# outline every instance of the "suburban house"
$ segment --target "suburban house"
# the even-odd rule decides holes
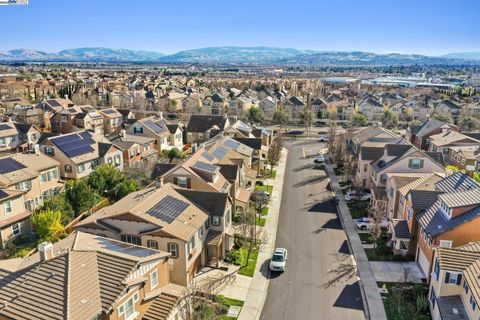
[[[435,250],[434,263],[429,289],[429,303],[430,313],[433,320],[460,319],[478,319],[480,315],[479,305],[480,301],[480,291],[479,284],[480,272],[478,267],[480,263],[480,245],[477,241],[454,248],[439,247]]]
[[[186,142],[189,144],[205,142],[219,133],[224,131],[228,127],[231,125],[227,117],[222,116],[218,115],[191,115],[189,122],[185,129],[187,136]]]
[[[16,190],[22,192],[26,210],[33,212],[37,208],[43,205],[44,201],[50,197],[60,192],[63,188],[63,182],[61,181],[59,171],[60,163],[54,159],[47,156],[41,153],[36,154],[34,153],[19,153],[6,157],[0,159],[0,190]]]
[[[78,130],[77,129],[75,119],[78,114],[83,114],[83,110],[78,106],[72,105],[55,113],[54,113],[51,119],[51,128],[53,132],[60,133],[70,133]]]
[[[170,125],[162,118],[154,116],[148,117],[136,120],[135,122],[126,129],[126,133],[130,135],[137,135],[155,139],[156,148],[160,153],[165,150],[169,150],[174,147],[176,147],[183,151],[183,133],[179,127]]]
[[[277,107],[277,103],[275,99],[271,96],[267,96],[259,102],[259,106],[263,112],[264,115],[266,119],[272,119]]]
[[[99,319],[118,320],[141,319],[162,319],[171,320],[178,319],[183,304],[181,299],[187,292],[185,287],[170,283],[169,270],[170,255],[166,252],[142,247],[81,232],[76,232],[68,237],[53,245],[47,242],[41,243],[38,247],[38,252],[27,258],[20,258],[0,261],[0,294],[5,304],[0,310],[0,319],[54,319],[90,320]]]
[[[476,139],[472,138],[457,131],[453,130],[446,130],[441,133],[434,135],[430,136],[428,140],[428,151],[439,152],[445,155],[449,155],[449,148],[459,146],[476,146],[480,147],[480,141]]]
[[[283,110],[287,111],[289,115],[291,120],[296,121],[300,120],[301,115],[303,112],[305,107],[305,103],[302,99],[295,96],[293,96],[283,102]]]
[[[480,157],[480,144],[475,145],[465,146],[454,146],[449,148],[448,153],[446,157],[446,161],[450,164],[460,169],[461,170],[465,170],[471,176],[473,172],[478,171],[478,164]]]
[[[385,147],[384,155],[376,161],[372,162],[371,167],[372,192],[374,200],[375,201],[385,202],[386,206],[387,195],[385,190],[387,181],[387,173],[432,173],[436,172],[443,173],[445,170],[442,164],[437,162],[424,152],[417,149],[409,144],[387,144]]]
[[[458,127],[454,125],[432,118],[426,120],[422,125],[413,127],[409,127],[407,130],[407,140],[413,144],[418,148],[424,150],[429,150],[429,138],[434,135],[442,133],[446,131],[458,131]]]
[[[374,146],[370,147],[366,146],[361,146],[360,151],[358,155],[357,170],[355,180],[357,186],[361,186],[369,189],[371,188],[371,163],[376,160],[383,156],[385,150],[384,146]]]
[[[110,140],[116,147],[122,151],[123,155],[123,162],[125,167],[131,167],[137,164],[154,163],[158,158],[158,153],[155,147],[156,146],[156,142],[155,138],[145,136],[137,135],[133,135],[127,134],[125,130],[122,130],[119,136]]]
[[[392,132],[382,127],[378,126],[372,126],[368,127],[362,128],[352,133],[346,135],[347,144],[350,148],[354,154],[358,154],[361,146],[376,147],[384,147],[388,143],[396,143],[399,141],[404,140]]]
[[[25,208],[25,202],[23,196],[24,191],[16,190],[0,189],[0,249],[5,250],[13,239],[21,235],[31,233],[31,225],[29,217],[33,213]]]
[[[435,248],[440,247],[449,247],[453,248],[478,240],[478,231],[480,227],[480,185],[468,176],[460,172],[454,174],[443,179],[435,184],[436,190],[440,192],[435,203],[429,208],[415,217],[417,221],[419,229],[418,238],[418,243],[416,251],[416,260],[420,265],[423,272],[429,279]]]
[[[20,134],[17,128],[13,122],[4,122],[0,124],[0,153],[4,152],[8,153],[16,150],[22,143],[22,139],[20,139]]]
[[[76,127],[80,130],[86,130],[94,132],[100,134],[104,134],[104,120],[102,115],[94,108],[88,105],[84,106],[79,106],[82,112],[75,115],[74,119],[74,123]]]
[[[21,143],[18,148],[22,151],[31,151],[34,149],[34,145],[37,144],[39,138],[41,134],[41,130],[36,126],[32,124],[28,124],[18,123],[15,122],[14,124],[18,132],[18,137]]]
[[[204,99],[202,108],[208,109],[205,111],[209,111],[208,115],[224,115],[225,112],[227,108],[228,104],[225,97],[221,94],[219,93],[215,93],[210,96]]]
[[[109,108],[105,109],[101,109],[97,111],[103,118],[103,125],[104,133],[107,134],[117,133],[121,130],[123,121],[123,117],[121,113],[114,108]]]
[[[206,258],[204,248],[209,231],[208,224],[209,215],[186,197],[181,194],[170,183],[158,188],[152,187],[131,193],[112,205],[101,209],[79,223],[74,227],[78,230],[95,234],[137,245],[145,246],[154,249],[170,252],[173,264],[170,270],[170,280],[177,284],[188,286],[199,267],[206,264]]]
[[[109,164],[113,165],[122,171],[124,166],[123,161],[123,152],[114,145],[102,135],[97,134],[86,131],[81,131],[68,134],[55,136],[46,138],[40,145],[40,150],[45,154],[57,160],[60,164],[60,177],[68,179],[78,179],[86,177],[99,165],[104,164]]]

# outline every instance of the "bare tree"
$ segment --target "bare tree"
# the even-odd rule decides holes
[[[336,139],[337,131],[337,126],[335,121],[330,121],[329,123],[328,136],[328,140],[327,144],[328,150],[331,155],[334,155],[335,153],[337,138]]]
[[[267,163],[269,164],[270,168],[270,173],[272,174],[274,165],[277,165],[280,159],[282,150],[283,148],[283,140],[281,136],[279,136],[273,141],[268,150],[267,157]]]
[[[369,229],[370,238],[372,239],[374,247],[373,249],[375,253],[376,252],[378,240],[381,238],[383,229],[382,220],[384,216],[383,213],[384,206],[383,202],[379,201],[375,201],[371,208],[371,221]]]

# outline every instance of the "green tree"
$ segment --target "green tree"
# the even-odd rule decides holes
[[[460,121],[460,130],[469,132],[476,131],[480,128],[480,120],[477,119],[472,117],[462,117]]]
[[[446,114],[444,114],[434,113],[432,117],[433,118],[447,123],[454,124],[454,120],[453,119],[450,115]]]
[[[352,119],[352,124],[356,127],[362,127],[366,126],[368,122],[368,118],[362,114],[360,113],[358,113],[354,115]]]
[[[388,111],[388,110],[384,112],[381,118],[382,126],[388,129],[393,129],[397,127],[398,125],[398,117],[390,111]]]
[[[263,123],[264,121],[264,116],[263,111],[261,108],[257,107],[251,107],[248,111],[248,116],[247,116],[250,121],[258,123]]]
[[[175,148],[170,149],[167,154],[167,155],[170,160],[170,164],[173,160],[174,159],[179,159],[183,158],[183,154],[178,148],[174,147]]]
[[[273,121],[281,127],[284,127],[285,131],[286,134],[287,130],[287,126],[289,122],[289,114],[286,112],[280,109],[278,110],[276,110],[273,116]]]
[[[98,199],[98,195],[90,188],[86,181],[82,180],[73,180],[67,182],[66,187],[66,198],[71,205],[75,213],[75,217],[86,211],[90,209],[94,206]]]
[[[66,193],[60,193],[49,198],[45,200],[42,210],[60,211],[62,216],[61,223],[64,224],[68,224],[75,216],[75,212],[71,204],[66,198]]]
[[[302,111],[301,118],[303,122],[304,122],[307,133],[307,137],[311,136],[310,135],[310,130],[312,126],[314,118],[313,113],[309,110],[308,109],[303,112]]]
[[[45,241],[56,242],[59,238],[63,232],[64,227],[61,223],[62,216],[59,211],[43,210],[39,212],[32,215],[31,218],[32,223],[40,240]]]
[[[124,176],[123,173],[113,166],[111,165],[105,164],[96,168],[94,172],[91,173],[88,179],[88,186],[99,195],[105,196],[113,200],[117,200],[121,198],[126,195],[125,192],[129,190],[138,190],[138,185],[134,179],[129,179]]]

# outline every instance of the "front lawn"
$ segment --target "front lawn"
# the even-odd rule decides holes
[[[266,222],[266,218],[260,218],[256,217],[256,225],[262,227],[264,227]]]
[[[377,240],[377,244],[375,249],[364,249],[369,261],[413,261],[415,257],[407,255],[409,256],[394,255],[391,248],[388,246],[387,237],[386,233],[383,233],[381,237]],[[361,236],[364,237],[370,237],[370,234],[367,233],[367,236]],[[374,243],[371,238],[369,243]]]
[[[428,303],[428,284],[396,283],[378,283],[379,288],[386,288],[388,291],[387,295],[382,293],[385,310],[387,314],[387,319],[392,320],[429,320],[430,318]]]
[[[276,177],[276,170],[272,170],[266,169],[268,170],[262,170],[259,175],[265,179],[275,179]]]
[[[232,306],[243,307],[244,303],[244,301],[239,300],[226,297],[222,295],[218,295],[215,300],[219,303],[228,308],[230,308]],[[230,317],[226,315],[223,315],[216,319],[221,320],[229,320],[238,319],[235,317]]]
[[[274,186],[268,185],[262,185],[257,183],[255,186],[255,190],[262,190],[267,192],[271,195],[272,195],[273,187]]]
[[[260,242],[261,241],[257,240],[257,245],[253,247],[251,252],[250,257],[247,262],[249,242],[247,238],[236,234],[234,238],[234,247],[227,254],[224,260],[227,262],[240,266],[238,273],[246,276],[253,277],[255,266],[257,261]]]
[[[362,243],[365,244],[372,244],[373,242],[373,241],[369,233],[358,233],[358,234],[360,238]]]
[[[369,214],[369,206],[368,202],[353,202],[351,203],[347,203],[350,213],[353,219],[356,219],[370,215]]]
[[[238,273],[239,274],[251,277],[253,277],[255,267],[257,262],[258,254],[258,248],[254,248],[250,254],[250,257],[247,264],[247,260],[248,250],[245,248],[241,248],[242,252],[242,263]]]
[[[268,206],[267,208],[266,206],[262,208],[261,212],[262,216],[269,214],[268,213]]]

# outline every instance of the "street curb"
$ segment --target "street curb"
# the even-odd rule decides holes
[[[261,261],[258,258],[254,275],[248,291],[246,299],[238,317],[238,320],[257,320],[260,318],[266,299],[268,291],[269,281],[261,272],[260,269],[265,260]],[[269,227],[273,227],[273,234],[268,234],[268,246],[261,246],[258,257],[265,254],[269,257],[271,256],[275,248],[276,234],[278,223],[283,187],[284,178],[288,153],[287,149],[283,148],[280,160],[277,167],[277,171],[271,199],[276,202],[277,205],[274,211],[270,206],[265,226],[265,230]]]

